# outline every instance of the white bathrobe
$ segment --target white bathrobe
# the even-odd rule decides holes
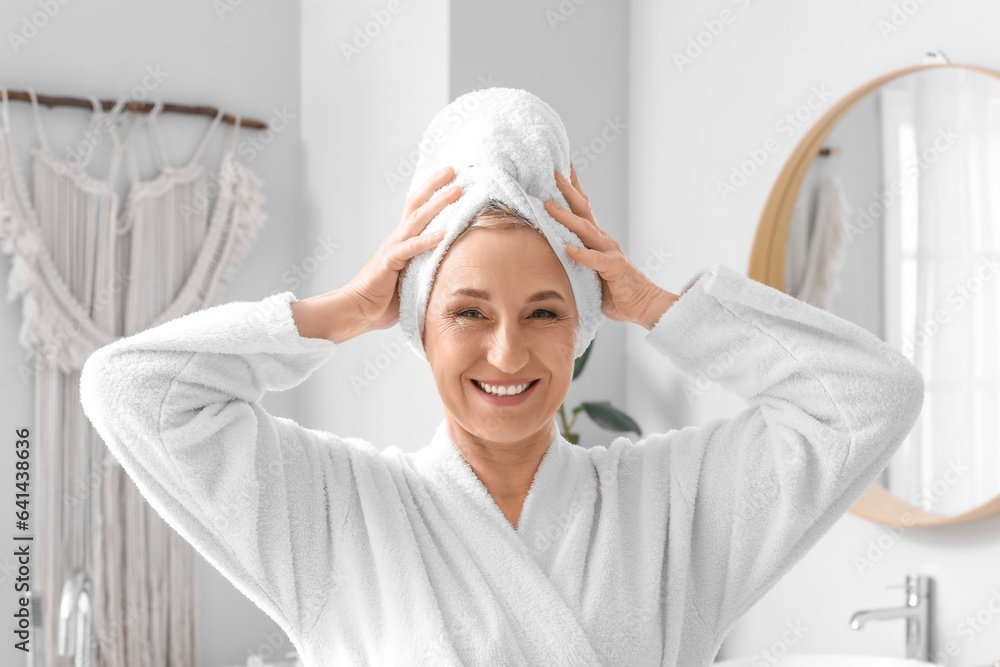
[[[452,443],[443,420],[431,442],[415,453],[315,430],[267,413],[259,403],[266,392],[293,388],[320,367],[338,347],[331,341],[300,336],[291,315],[289,290],[255,302],[232,302],[193,313],[103,347],[90,357],[81,373],[82,400],[87,416],[148,501],[178,533],[284,629],[308,667],[359,665],[653,665],[695,667],[710,664],[729,630],[834,524],[875,479],[913,426],[923,402],[923,380],[907,359],[862,328],[770,288],[718,263],[697,274],[645,339],[689,375],[692,392],[717,382],[749,403],[737,416],[632,440],[621,436],[588,448],[572,445],[557,433],[538,468],[515,530]]]

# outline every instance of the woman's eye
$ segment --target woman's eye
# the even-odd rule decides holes
[[[473,317],[466,314],[471,313],[475,315],[479,315],[478,311],[474,309],[466,309],[455,313],[460,317],[470,317],[474,319],[478,319],[478,317]],[[556,317],[557,315],[551,311],[543,309],[537,309],[532,315],[542,313],[546,317]]]

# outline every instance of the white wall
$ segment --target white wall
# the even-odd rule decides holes
[[[320,238],[328,237],[340,246],[332,258],[321,263],[296,293],[299,298],[324,293],[344,286],[375,253],[381,241],[393,231],[400,221],[416,146],[429,119],[448,101],[449,17],[447,0],[421,0],[418,4],[402,0],[393,4],[379,0],[349,3],[328,3],[315,0],[303,3],[302,41],[303,143],[303,257],[313,254]],[[394,443],[412,451],[429,438],[442,414],[429,366],[398,341],[399,326],[347,340],[318,372],[299,387],[302,424],[346,436],[362,437],[382,448]],[[357,37],[362,48],[345,55],[340,44],[352,45]],[[367,44],[356,33],[367,28],[374,35]]]
[[[995,30],[1000,14],[996,3],[965,0],[946,3],[905,3],[918,10],[884,39],[877,21],[889,19],[897,2],[806,3],[789,0],[762,2],[663,3],[658,0],[633,0],[631,20],[630,237],[632,251],[667,237],[675,258],[663,273],[666,287],[681,285],[695,270],[717,260],[745,272],[758,219],[779,171],[805,130],[835,101],[878,74],[921,62],[925,50],[942,49],[952,61],[1000,69]],[[938,583],[936,635],[942,643],[953,640],[960,652],[947,664],[974,667],[1000,659],[1000,615],[988,609],[991,597],[1000,587],[1000,518],[961,526],[894,531],[846,514],[824,539],[739,622],[724,644],[719,658],[757,655],[759,664],[772,664],[762,652],[773,645],[792,653],[862,653],[903,656],[903,621],[874,622],[861,631],[848,630],[848,620],[856,610],[901,605],[903,591],[884,588],[902,582],[905,572],[933,573]],[[661,379],[656,354],[636,346],[629,351],[629,407],[637,416],[663,429],[677,426],[676,418],[694,424],[737,412],[739,401],[717,389],[689,408],[676,381]],[[725,203],[716,191],[716,182],[771,136],[781,148]],[[671,56],[725,9],[732,11],[729,22],[695,61],[679,71]],[[807,102],[812,86],[822,86],[833,95],[792,137],[775,128],[783,116]],[[787,622],[799,622],[808,630],[794,643],[780,645]],[[978,615],[989,622],[980,631],[966,630],[965,619]],[[874,564],[860,572],[854,558],[867,558],[871,549]]]

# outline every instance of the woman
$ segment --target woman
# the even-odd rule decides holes
[[[564,441],[554,419],[571,381],[579,313],[564,267],[530,222],[498,204],[486,207],[448,249],[433,280],[421,339],[447,416],[430,443],[415,453],[313,430],[262,410],[263,394],[297,386],[351,338],[395,325],[400,315],[398,280],[406,263],[438,244],[443,235],[421,234],[436,215],[462,195],[451,167],[426,181],[406,203],[400,224],[354,278],[339,290],[298,300],[288,291],[253,303],[233,302],[191,314],[97,350],[82,371],[81,394],[88,417],[153,507],[235,585],[280,624],[308,665],[709,665],[733,624],[795,564],[870,485],[911,428],[922,405],[923,379],[904,357],[865,330],[715,263],[675,294],[658,287],[640,272],[598,224],[575,173],[554,179],[570,208],[546,200],[545,210],[583,242],[571,256],[600,274],[604,316],[647,328],[646,340],[691,376],[716,380],[751,404],[734,418],[584,449]],[[487,395],[513,383],[526,392],[505,399]]]

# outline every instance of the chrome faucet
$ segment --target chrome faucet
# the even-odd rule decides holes
[[[862,629],[867,621],[902,618],[906,620],[906,658],[928,661],[930,654],[930,618],[932,579],[922,575],[907,575],[905,582],[906,595],[904,606],[900,607],[859,611],[852,616],[849,626],[856,631]]]
[[[93,596],[91,579],[85,567],[76,567],[67,571],[61,596],[58,631],[58,655],[63,656],[74,656],[73,667],[90,667],[92,662],[91,649],[91,638],[93,619]]]

